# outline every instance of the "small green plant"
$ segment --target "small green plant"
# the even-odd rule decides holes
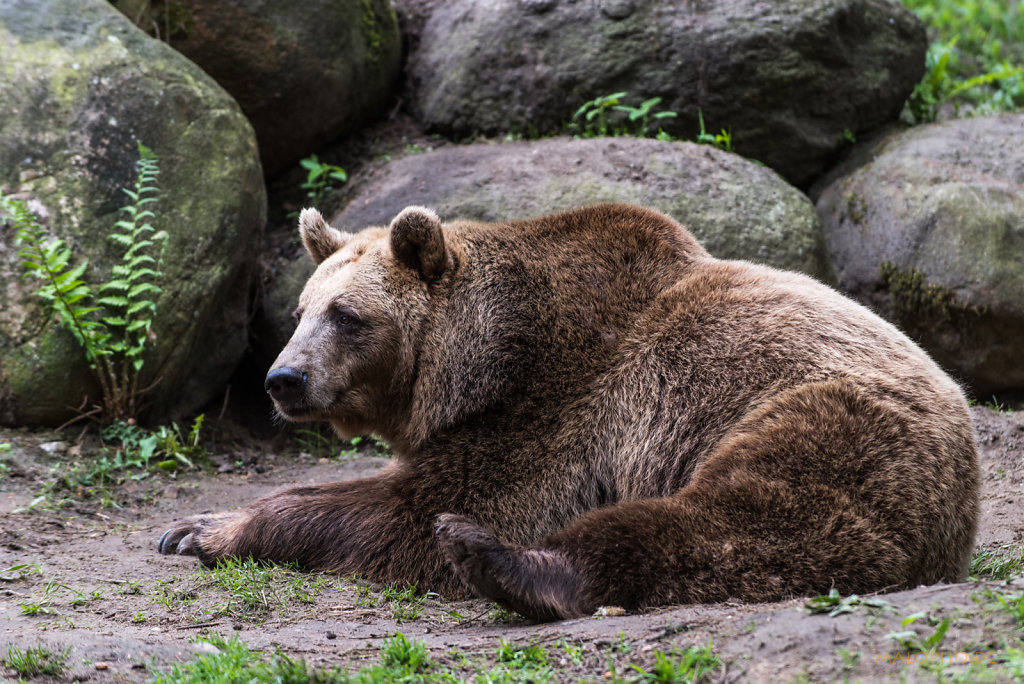
[[[211,568],[205,570],[206,579],[227,593],[227,600],[212,607],[210,612],[215,615],[224,615],[261,619],[273,610],[284,611],[290,603],[307,604],[314,603],[316,596],[331,583],[326,577],[300,573],[296,565],[265,563],[248,558],[244,559],[229,558],[221,560]],[[191,592],[185,592],[185,597],[192,597]]]
[[[27,601],[20,604],[21,611],[22,615],[31,616],[52,615],[57,613],[51,606],[56,597],[67,591],[72,591],[65,585],[59,582],[56,579],[52,578],[47,581],[43,587],[42,598],[33,597],[35,601]]]
[[[10,443],[0,443],[0,453],[4,453],[9,452],[11,451],[13,447]]]
[[[22,615],[33,617],[49,614],[53,614],[55,611],[49,607],[49,602],[36,601],[34,602],[24,602],[20,604],[21,612]]]
[[[626,96],[625,91],[597,97],[584,103],[573,116],[573,122],[582,117],[585,122],[582,129],[583,137],[601,137],[609,135],[608,118],[608,112],[620,104],[621,98]]]
[[[1024,69],[1002,64],[992,70],[966,78],[958,76],[956,38],[947,43],[931,43],[926,56],[926,73],[921,82],[916,85],[906,104],[906,118],[913,124],[933,122],[937,119],[940,111],[946,105],[952,106],[954,115],[958,115],[962,102],[980,102],[985,89],[999,82],[1021,80]]]
[[[732,152],[732,144],[731,133],[724,129],[718,134],[711,134],[706,131],[702,110],[698,109],[699,132],[695,141],[699,144],[706,144],[727,152]]]
[[[595,98],[585,103],[576,111],[568,128],[573,132],[585,138],[596,137],[632,135],[638,137],[651,136],[650,125],[656,121],[677,117],[677,113],[672,111],[654,111],[663,99],[659,97],[650,98],[635,106],[627,105],[623,101],[627,96],[627,92],[619,92]],[[665,135],[659,132],[657,136]]]
[[[137,624],[146,622],[147,618],[146,613],[142,611],[138,611],[132,615],[131,622]]]
[[[88,601],[87,597],[85,596],[84,592],[68,588],[72,592],[72,597],[69,601],[69,605],[74,607],[85,605]]]
[[[854,669],[859,662],[861,654],[858,652],[852,652],[846,649],[839,648],[834,651],[840,658],[842,663],[841,670],[848,671]]]
[[[715,670],[721,667],[722,663],[718,656],[712,652],[711,642],[702,647],[691,647],[683,651],[673,651],[670,656],[660,651],[654,651],[654,663],[650,671],[636,665],[631,665],[640,675],[642,681],[672,683],[693,682],[705,677]]]
[[[559,643],[562,649],[571,661],[576,665],[582,664],[586,649],[585,645],[581,643],[571,644],[564,639],[561,639]]]
[[[994,597],[1004,611],[1008,613],[1015,618],[1019,626],[1024,627],[1024,593],[1015,595],[1003,595],[993,592]]]
[[[648,133],[647,129],[650,123],[654,121],[677,117],[677,113],[673,111],[654,112],[653,109],[661,103],[662,98],[656,97],[645,100],[636,107],[621,104],[614,106],[614,110],[626,113],[628,122],[634,127],[632,133],[637,137],[645,137]]]
[[[204,446],[200,442],[200,435],[205,415],[200,413],[193,421],[187,436],[183,435],[178,425],[174,423],[169,426],[161,426],[153,435],[157,452],[164,455],[165,459],[157,463],[158,468],[166,471],[175,470],[180,466],[192,469],[196,467],[196,463],[208,460],[208,454]]]
[[[12,582],[26,579],[32,575],[42,575],[42,569],[38,562],[34,563],[25,563],[12,566],[1,571],[4,574],[0,574],[0,582]],[[16,572],[18,575],[7,574]]]
[[[835,617],[842,614],[854,612],[858,607],[881,609],[891,608],[892,604],[882,599],[861,597],[855,594],[845,597],[841,596],[839,592],[834,588],[829,591],[828,595],[819,595],[808,600],[805,607],[813,614],[827,613],[829,617]]]
[[[155,601],[164,606],[167,610],[172,611],[176,609],[180,606],[189,606],[196,602],[199,595],[189,589],[179,589],[170,585],[178,579],[176,577],[170,581],[163,581],[157,580],[157,590],[152,595]]]
[[[17,673],[20,677],[31,678],[42,676],[59,677],[63,675],[66,665],[67,658],[70,652],[70,648],[57,652],[42,644],[37,644],[36,646],[23,649],[13,645],[8,646],[7,654],[3,661],[4,665]]]
[[[138,595],[142,593],[141,580],[134,580],[126,579],[122,581],[117,592],[123,595]]]
[[[922,639],[916,630],[907,628],[913,623],[923,618],[934,626],[937,622],[925,612],[918,612],[902,620],[901,624],[902,630],[898,632],[891,632],[884,637],[895,640],[902,648],[911,653],[920,652],[926,652],[936,649],[941,643],[951,623],[949,616],[938,622],[935,631],[930,635]]]
[[[300,161],[300,165],[307,171],[307,177],[301,186],[307,193],[307,197],[312,205],[319,205],[325,193],[335,186],[347,182],[348,178],[347,172],[341,167],[321,162],[315,153]]]
[[[374,436],[365,437],[357,436],[345,441],[341,440],[333,431],[318,424],[310,428],[302,428],[294,430],[292,434],[304,451],[317,459],[338,457],[343,460],[350,460],[357,456],[361,448],[368,444],[376,456],[385,457],[391,457],[392,453],[388,443]]]
[[[149,207],[157,198],[158,159],[152,151],[140,144],[138,170],[133,188],[123,190],[132,202],[120,209],[124,217],[115,222],[109,238],[123,249],[121,261],[112,267],[110,280],[100,283],[95,296],[92,287],[82,279],[88,266],[88,260],[71,267],[71,250],[62,239],[49,237],[23,202],[0,195],[0,208],[14,218],[19,259],[26,274],[41,281],[36,293],[63,327],[70,332],[82,348],[90,368],[101,388],[102,404],[97,411],[107,420],[133,418],[137,412],[137,398],[149,388],[139,389],[138,382],[143,363],[143,353],[150,339],[152,322],[156,312],[155,296],[162,291],[156,284],[162,274],[159,270],[160,258],[168,233],[156,230],[149,221],[156,217]]]

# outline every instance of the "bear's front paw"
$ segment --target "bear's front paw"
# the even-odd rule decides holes
[[[234,541],[241,525],[249,516],[237,511],[222,513],[191,516],[180,521],[164,532],[158,542],[158,551],[165,555],[172,554],[196,556],[204,564],[209,565],[224,557],[235,554]]]

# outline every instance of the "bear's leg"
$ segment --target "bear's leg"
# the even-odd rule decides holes
[[[680,492],[664,498],[634,501],[590,512],[534,548],[508,547],[463,517],[441,516],[436,533],[459,576],[478,593],[536,619],[579,616],[605,604],[633,608],[654,605],[727,600],[767,601],[837,589],[844,593],[873,591],[923,582],[954,581],[963,576],[977,513],[975,464],[969,425],[948,433],[926,429],[931,421],[886,400],[876,402],[846,382],[832,382],[789,392],[751,416],[696,470],[690,483]]]
[[[658,605],[731,600],[770,601],[811,592],[827,592],[833,585],[845,593],[869,591],[904,584],[907,557],[897,545],[871,529],[871,523],[854,512],[839,512],[822,529],[797,529],[807,512],[799,507],[753,507],[750,493],[735,490],[724,495],[740,497],[708,506],[692,494],[625,504],[590,513],[534,549],[508,546],[468,519],[457,516],[440,516],[436,530],[443,549],[462,580],[478,594],[536,620],[562,619],[590,614],[599,606],[619,606],[630,609]],[[792,493],[768,487],[758,495],[785,498]],[[779,514],[791,515],[791,524],[769,529]],[[851,502],[833,498],[826,503],[845,507]]]
[[[186,518],[165,531],[157,546],[162,554],[196,555],[207,566],[222,558],[235,557],[281,562],[296,562],[305,569],[357,573],[379,582],[407,581],[421,588],[456,597],[466,595],[466,590],[440,552],[432,531],[438,505],[430,493],[394,471],[371,478],[319,485],[290,487],[273,493],[235,511]]]

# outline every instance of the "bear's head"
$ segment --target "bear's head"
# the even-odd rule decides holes
[[[371,228],[352,236],[330,227],[315,209],[305,209],[300,216],[300,233],[306,249],[318,266],[303,290],[295,314],[297,328],[267,374],[265,386],[282,418],[298,421],[327,420],[346,438],[366,433],[393,434],[409,406],[415,373],[415,363],[429,306],[430,288],[454,266],[437,214],[422,207],[408,207],[395,218],[388,229]]]

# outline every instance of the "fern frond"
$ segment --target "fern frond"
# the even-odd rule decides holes
[[[144,277],[152,277],[155,279],[160,277],[163,273],[150,268],[140,268],[136,270],[133,270],[129,277],[129,281],[132,282]],[[151,258],[147,257],[152,262]]]
[[[140,312],[147,310],[154,314],[156,310],[156,303],[149,300],[141,300],[130,305],[126,310],[125,315],[130,317]]]
[[[149,282],[144,282],[136,285],[131,288],[128,293],[129,299],[137,299],[139,295],[148,292],[158,293],[162,292],[161,288]]]
[[[100,292],[115,291],[126,291],[130,288],[131,284],[128,279],[115,279],[102,284],[99,288]]]
[[[97,303],[107,307],[128,308],[131,304],[127,297],[121,296],[107,296],[99,299]]]

